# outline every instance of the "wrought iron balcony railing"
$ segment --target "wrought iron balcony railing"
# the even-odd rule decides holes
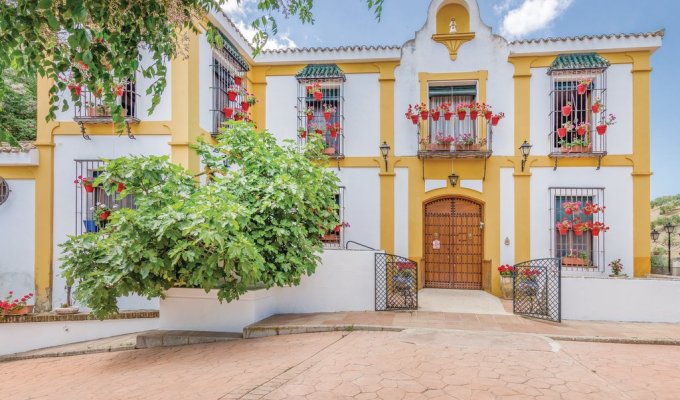
[[[423,158],[487,158],[492,155],[493,123],[482,115],[475,115],[473,119],[468,112],[462,119],[454,113],[449,119],[443,116],[436,116],[428,115],[425,120],[420,115],[417,123],[419,148],[418,157]]]

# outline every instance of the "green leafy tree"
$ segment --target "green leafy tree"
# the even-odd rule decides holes
[[[111,110],[113,120],[122,132],[123,125],[122,107],[116,103],[116,99],[126,81],[139,72],[152,82],[146,93],[152,97],[150,111],[157,105],[166,86],[167,60],[187,56],[187,35],[200,30],[199,24],[207,13],[220,8],[226,0],[14,0],[0,2],[0,70],[12,66],[26,76],[39,74],[54,80],[56,84],[50,91],[50,106],[47,120],[54,119],[57,109],[67,110],[70,104],[59,95],[64,91],[80,107],[80,93],[84,90],[96,93]],[[270,34],[276,34],[275,12],[286,17],[297,16],[304,23],[313,23],[312,10],[313,0],[257,0],[257,8],[263,14],[251,23],[258,32],[254,40],[256,54],[264,46]],[[368,6],[380,16],[383,0],[367,0]],[[147,51],[152,61],[147,65],[141,65],[141,51]]]
[[[0,142],[8,142],[14,145],[18,145],[18,140],[34,140],[36,136],[36,78],[34,75],[24,76],[18,75],[13,69],[6,69],[2,74],[0,81]]]
[[[117,311],[116,298],[134,293],[149,297],[162,296],[167,289],[177,286],[218,290],[218,299],[230,301],[236,299],[254,285],[282,286],[299,284],[302,275],[314,273],[322,248],[321,235],[338,224],[335,196],[339,179],[323,167],[322,142],[316,137],[302,153],[292,141],[281,148],[269,132],[255,132],[251,124],[238,124],[218,137],[216,145],[199,142],[196,148],[206,166],[206,185],[198,184],[196,178],[180,166],[170,163],[166,157],[149,156],[121,158],[107,162],[94,183],[114,193],[118,182],[125,182],[124,195],[135,195],[136,209],[115,209],[104,228],[99,231],[69,238],[63,245],[63,274],[69,286],[76,284],[75,298],[101,318]]]

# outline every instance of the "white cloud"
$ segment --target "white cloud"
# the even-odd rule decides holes
[[[494,12],[498,15],[501,15],[505,13],[514,5],[515,1],[513,0],[503,0],[502,2],[498,4],[494,4],[492,7]]]
[[[249,18],[256,14],[256,8],[257,0],[228,0],[221,8],[232,21],[247,40],[252,43],[254,37],[257,31],[249,25]],[[296,43],[290,37],[290,32],[279,33],[275,36],[270,36],[264,48],[269,50],[289,48],[293,48],[297,47]]]
[[[573,0],[524,0],[521,5],[508,11],[505,15],[502,22],[501,31],[504,36],[512,38],[520,37],[546,27],[571,5]]]

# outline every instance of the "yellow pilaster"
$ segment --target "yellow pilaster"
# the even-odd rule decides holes
[[[633,61],[632,73],[633,87],[633,160],[634,164],[632,173],[633,185],[633,238],[634,276],[645,276],[651,272],[650,249],[651,245],[649,232],[651,219],[650,188],[650,135],[650,73],[652,69],[650,65],[650,51],[629,53]]]
[[[386,142],[392,147],[388,160],[388,170],[384,170],[380,173],[381,209],[381,248],[390,253],[394,253],[394,229],[395,211],[394,207],[395,201],[395,189],[394,126],[394,85],[395,81],[394,72],[398,62],[379,64],[380,108],[380,143],[376,143],[376,150],[381,143]]]
[[[172,60],[172,76],[171,80],[172,100],[172,119],[171,160],[195,173],[199,173],[199,160],[197,154],[189,148],[202,133],[199,124],[199,84],[198,80],[199,72],[199,38],[197,34],[189,33],[189,52],[192,56],[186,59],[176,58]]]
[[[34,171],[35,183],[35,256],[34,273],[35,295],[35,311],[47,311],[51,309],[51,305],[53,249],[53,154],[54,144],[52,138],[52,130],[57,123],[52,122],[47,123],[44,118],[48,113],[49,107],[49,97],[48,92],[54,83],[49,79],[38,77],[37,82],[37,139],[36,144],[39,154],[39,164]]]

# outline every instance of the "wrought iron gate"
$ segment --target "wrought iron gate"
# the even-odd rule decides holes
[[[561,322],[561,264],[559,259],[554,258],[532,260],[520,263],[514,266],[513,285],[513,313],[541,319]]]
[[[416,310],[418,307],[418,263],[403,257],[382,253],[375,253],[375,311],[396,310]]]

